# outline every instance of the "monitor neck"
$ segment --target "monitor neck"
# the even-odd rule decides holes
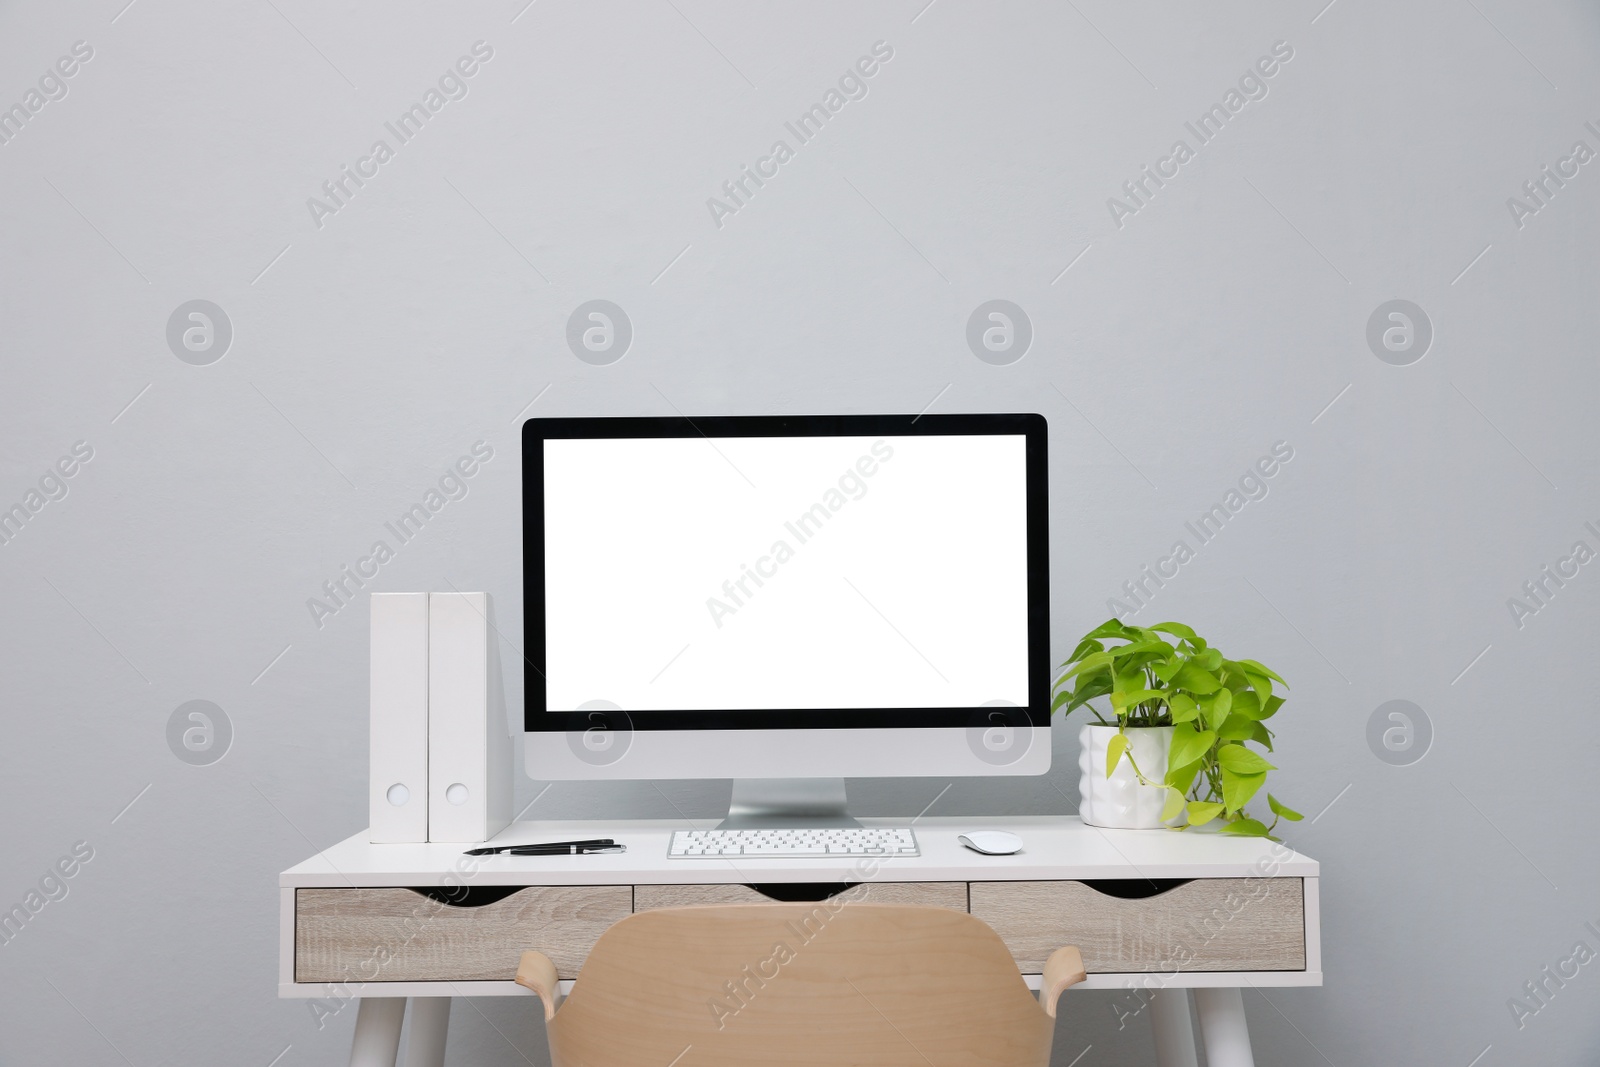
[[[719,829],[744,829],[773,827],[822,828],[860,826],[859,822],[848,815],[845,782],[843,778],[794,778],[790,779],[734,779],[728,815],[720,825]]]

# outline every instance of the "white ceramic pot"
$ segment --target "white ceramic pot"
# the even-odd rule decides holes
[[[1117,734],[1117,727],[1088,723],[1080,730],[1080,817],[1087,824],[1111,828],[1149,829],[1162,827],[1161,812],[1168,794],[1162,785],[1142,785],[1125,755],[1110,777],[1106,777],[1107,745]],[[1129,750],[1147,781],[1159,784],[1165,777],[1173,726],[1128,728]]]

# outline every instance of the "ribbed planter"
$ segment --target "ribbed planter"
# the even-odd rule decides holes
[[[1161,812],[1168,792],[1159,785],[1142,786],[1126,756],[1122,757],[1110,778],[1106,776],[1107,746],[1117,733],[1117,727],[1089,723],[1080,730],[1080,816],[1086,824],[1111,828],[1149,829],[1162,827]],[[1129,750],[1147,781],[1159,783],[1165,777],[1173,726],[1128,728]]]

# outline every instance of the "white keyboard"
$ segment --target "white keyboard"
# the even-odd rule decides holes
[[[778,828],[768,829],[680,830],[673,833],[668,858],[796,858],[915,857],[921,855],[911,828],[856,828],[805,829]]]

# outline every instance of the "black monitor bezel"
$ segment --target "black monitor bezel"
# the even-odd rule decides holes
[[[995,721],[997,710],[1018,726],[1048,727],[1050,717],[1047,420],[1036,412],[1003,414],[559,417],[527,419],[522,430],[522,487],[525,672],[524,726],[527,733],[568,732],[587,728],[584,712],[548,711],[546,688],[543,441],[555,439],[704,438],[775,436],[888,436],[1019,435],[1025,438],[1028,652],[1029,698],[1027,708],[999,709],[992,707],[878,708],[626,711],[631,730],[745,730],[764,729],[967,728]]]

